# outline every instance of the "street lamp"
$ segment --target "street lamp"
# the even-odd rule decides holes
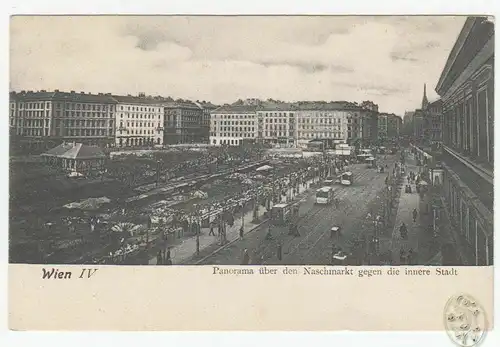
[[[156,187],[158,187],[160,178],[160,162],[161,161],[157,160],[156,173]]]
[[[199,219],[200,215],[200,211],[197,208],[197,204],[193,204],[193,206],[196,210],[197,209],[195,214],[195,221],[194,219],[195,224],[194,225],[196,229],[196,254],[199,255],[200,251],[200,231],[201,227]]]

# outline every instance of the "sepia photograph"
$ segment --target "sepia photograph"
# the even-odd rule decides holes
[[[312,266],[309,271],[336,272],[339,266],[493,266],[494,90],[494,18],[482,16],[12,16],[10,25],[9,164],[9,264],[178,266],[185,265],[211,265],[215,271],[224,265],[290,265]],[[57,277],[57,268],[46,268],[45,278]]]

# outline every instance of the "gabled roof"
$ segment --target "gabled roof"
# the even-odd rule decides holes
[[[64,143],[64,142],[58,146],[51,149],[45,153],[42,154],[42,156],[59,156],[65,153],[73,147],[73,145],[69,143]]]
[[[100,148],[91,146],[88,146],[81,143],[62,143],[62,144],[42,154],[41,156],[48,156],[69,159],[88,159],[105,158],[106,156]]]
[[[197,102],[193,102],[201,108],[203,109],[207,109],[212,110],[217,108],[220,107],[216,105],[211,103],[212,102],[200,101],[195,101]]]

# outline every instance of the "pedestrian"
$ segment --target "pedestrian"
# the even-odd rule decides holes
[[[413,217],[413,222],[415,223],[416,221],[416,217],[417,219],[418,212],[416,208],[415,207],[412,213]]]
[[[210,230],[208,235],[211,236],[215,236],[214,229],[214,224],[212,223],[210,223]]]
[[[412,249],[410,248],[408,252],[407,258],[408,262],[408,265],[413,265],[414,258],[414,254]]]
[[[160,250],[157,255],[157,265],[162,265],[163,263],[162,254],[161,250]]]
[[[404,249],[401,249],[400,252],[400,264],[404,265],[406,262],[405,256],[405,252]]]
[[[248,265],[250,260],[249,253],[248,255],[248,250],[246,249],[245,248],[242,260],[241,265]]]
[[[403,222],[401,226],[400,227],[400,234],[403,239],[406,239],[407,235],[407,228],[404,222]]]
[[[241,241],[243,238],[244,230],[243,225],[242,225],[239,230],[239,235]]]
[[[277,256],[280,261],[282,260],[282,246],[280,242],[278,242],[277,249]]]

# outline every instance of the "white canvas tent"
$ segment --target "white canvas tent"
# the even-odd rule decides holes
[[[263,171],[268,171],[272,169],[272,167],[268,165],[263,165],[265,166],[262,166],[256,169],[256,171],[260,172]]]

